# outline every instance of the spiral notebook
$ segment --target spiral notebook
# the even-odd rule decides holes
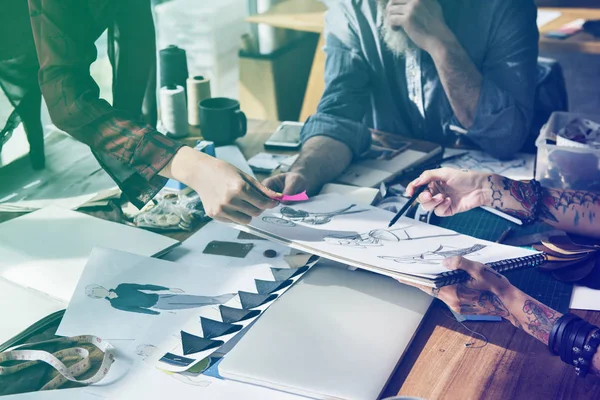
[[[502,271],[537,265],[545,259],[540,252],[508,246],[479,239],[436,226],[406,218],[402,218],[390,228],[386,227],[395,214],[366,204],[356,204],[347,197],[336,194],[318,195],[309,201],[292,205],[280,205],[256,218],[247,226],[238,228],[258,236],[310,253],[355,267],[390,276],[402,281],[430,287],[439,287],[459,282],[464,277],[464,273],[449,271],[442,263],[446,257],[463,256],[475,261],[490,263]]]

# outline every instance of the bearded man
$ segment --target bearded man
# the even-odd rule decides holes
[[[536,24],[536,6],[532,0],[337,0],[331,2],[326,18],[326,43],[325,90],[316,113],[307,120],[302,132],[303,147],[298,159],[289,172],[269,179],[264,183],[273,189],[287,193],[296,193],[305,190],[314,193],[341,174],[352,161],[368,150],[371,142],[370,128],[448,145],[461,136],[495,157],[506,158],[519,151],[529,134],[534,110],[539,33]]]

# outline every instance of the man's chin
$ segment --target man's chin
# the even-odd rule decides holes
[[[414,47],[414,45],[411,40],[402,29],[395,30],[386,24],[382,28],[382,36],[384,42],[390,50],[395,56],[400,57],[404,56],[406,52],[410,49]]]

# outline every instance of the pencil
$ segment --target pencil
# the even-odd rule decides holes
[[[401,216],[407,212],[414,202],[423,191],[427,189],[428,185],[423,185],[416,189],[416,190],[409,200],[400,210],[394,217],[390,222],[388,225],[388,229],[389,228],[395,224]]]
[[[512,230],[512,227],[508,227],[500,236],[497,240],[496,243],[500,243],[500,244],[504,242],[510,234]]]

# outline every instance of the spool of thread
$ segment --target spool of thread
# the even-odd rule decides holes
[[[159,55],[160,61],[160,86],[164,87],[172,85],[178,85],[185,88],[186,84],[186,80],[188,77],[188,71],[186,53],[184,50],[174,45],[171,45],[166,48],[161,50]]]
[[[186,96],[184,88],[179,85],[171,85],[160,88],[160,95],[161,117],[162,124],[168,136],[178,138],[186,136],[189,134],[189,128],[187,118]]]
[[[188,119],[189,125],[196,126],[200,126],[199,103],[203,100],[211,97],[210,79],[199,76],[195,76],[187,79],[187,89]]]

